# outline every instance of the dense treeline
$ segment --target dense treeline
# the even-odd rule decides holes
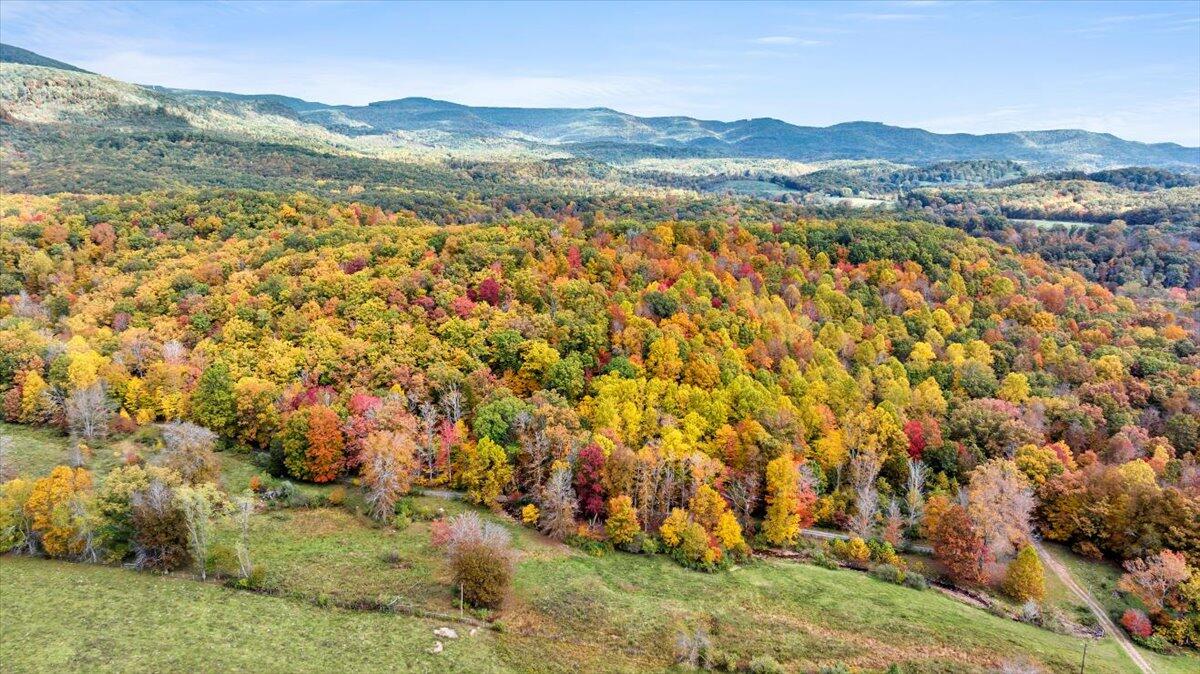
[[[1022,580],[1036,561],[1023,551],[1034,529],[1088,553],[1135,559],[1178,554],[1186,570],[1200,564],[1200,399],[1194,293],[1133,301],[1072,273],[947,227],[905,220],[775,218],[759,204],[726,203],[687,219],[637,209],[518,216],[485,223],[436,225],[409,212],[295,194],[211,191],[87,197],[7,196],[0,203],[0,391],[8,420],[63,427],[83,439],[160,422],[191,422],[177,436],[212,434],[225,451],[245,452],[274,474],[318,483],[358,474],[382,517],[410,482],[461,487],[478,503],[507,508],[552,536],[639,551],[662,546],[688,567],[718,569],[756,545],[790,546],[810,523],[849,529],[858,538],[839,551],[848,559],[902,564],[893,550],[912,537],[927,537],[948,570],[963,583],[1001,582],[1015,597],[1037,596]],[[1153,615],[1163,639],[1195,645],[1200,627],[1181,598]],[[47,492],[88,493],[90,478],[62,473]],[[179,461],[202,474],[206,461]]]

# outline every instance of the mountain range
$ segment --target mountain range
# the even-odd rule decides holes
[[[420,97],[375,102],[364,106],[335,105],[278,95],[253,95],[135,85],[108,78],[12,45],[0,45],[0,119],[10,124],[63,125],[125,130],[192,129],[368,154],[409,153],[451,156],[586,157],[616,163],[648,157],[707,158],[772,158],[806,162],[834,160],[878,159],[914,164],[962,160],[997,159],[1020,161],[1041,169],[1098,169],[1136,165],[1200,172],[1200,149],[1171,143],[1148,144],[1081,130],[1055,130],[984,134],[945,134],[860,121],[821,127],[798,126],[777,119],[759,118],[726,122],[682,117],[640,117],[609,109],[477,107]]]

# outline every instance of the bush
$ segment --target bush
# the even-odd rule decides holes
[[[871,576],[883,581],[895,584],[902,584],[905,579],[905,572],[893,565],[889,564],[880,564],[869,571]]]
[[[910,571],[905,573],[903,584],[907,587],[918,590],[924,590],[928,588],[928,583],[924,575],[920,573]]]
[[[784,670],[781,664],[771,656],[758,656],[752,659],[749,664],[748,671],[754,674],[783,674]]]
[[[346,495],[346,489],[341,486],[337,486],[328,492],[326,499],[327,505],[334,507],[340,507],[345,503]]]
[[[1142,638],[1148,637],[1152,634],[1153,628],[1151,623],[1145,613],[1139,610],[1130,608],[1125,611],[1120,620],[1122,625],[1131,636]]]
[[[637,539],[640,529],[636,511],[633,507],[630,497],[626,495],[621,495],[609,499],[607,506],[607,520],[605,524],[606,534],[615,546],[628,550]]]
[[[451,518],[444,527],[444,531],[432,530],[435,545],[444,537],[453,584],[465,601],[476,607],[496,609],[501,606],[511,584],[513,572],[512,565],[511,540],[507,531],[497,524],[483,522],[479,515],[472,511]]]
[[[832,570],[840,569],[840,564],[835,560],[831,558],[822,551],[818,551],[812,555],[811,561],[815,565]]]
[[[512,580],[512,570],[510,558],[506,551],[488,545],[482,542],[473,541],[456,545],[450,559],[450,564],[453,581],[456,588],[461,588],[462,599],[473,606],[494,609],[498,608],[502,605]]]

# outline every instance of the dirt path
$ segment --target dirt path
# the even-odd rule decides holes
[[[1035,546],[1042,560],[1050,569],[1080,600],[1084,602],[1097,618],[1104,630],[1113,636],[1119,646],[1123,649],[1138,668],[1145,674],[1154,674],[1154,670],[1121,629],[1116,626],[1111,620],[1104,609],[1090,593],[1075,582],[1068,569],[1043,546],[1039,542],[1035,542]]]
[[[849,534],[815,529],[806,528],[801,530],[802,535],[808,538],[823,540],[849,540],[853,537]],[[907,549],[912,552],[923,554],[932,554],[932,550],[928,545],[915,544],[911,544]]]

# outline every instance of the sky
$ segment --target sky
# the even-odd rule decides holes
[[[109,76],[136,83],[248,93],[277,93],[334,104],[354,104],[421,95],[473,105],[540,107],[608,107],[639,115],[681,115],[725,120],[767,116],[815,127],[860,119],[945,132],[981,133],[1030,129],[1079,128],[1142,141],[1200,145],[1200,2],[1091,2],[655,3],[434,3],[310,2],[115,3],[29,2],[6,0],[0,4],[0,40]]]

